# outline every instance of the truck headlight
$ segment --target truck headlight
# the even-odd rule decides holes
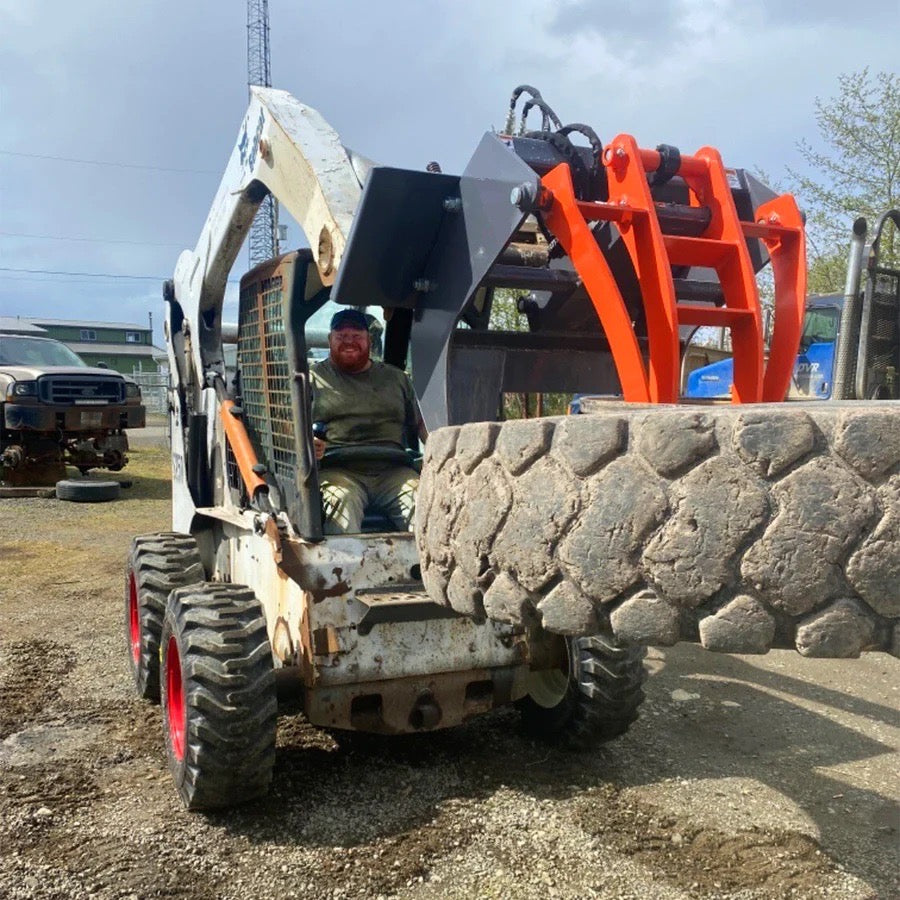
[[[37,396],[37,382],[32,380],[30,381],[22,381],[16,382],[10,385],[7,390],[7,394],[12,397],[33,396]]]
[[[126,382],[125,387],[125,397],[128,399],[137,399],[141,397],[141,391],[139,386],[135,383]]]

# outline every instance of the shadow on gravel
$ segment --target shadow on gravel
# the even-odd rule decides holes
[[[90,477],[93,480],[118,480],[123,488],[120,498],[124,500],[169,500],[172,494],[171,479],[167,477],[153,477],[142,475],[134,476],[126,470],[116,473],[92,473]]]
[[[324,732],[307,725],[301,716],[279,719],[279,743],[272,789],[267,799],[229,813],[210,814],[220,822],[259,841],[286,840],[298,843],[333,843],[333,829],[320,827],[330,819],[338,821],[345,843],[366,842],[393,832],[400,833],[433,819],[441,802],[457,798],[482,799],[504,788],[522,791],[540,799],[563,799],[605,780],[594,770],[597,754],[567,753],[533,741],[519,733],[517,712],[501,710],[457,728],[425,734],[388,737],[373,735]],[[352,796],[352,809],[347,808],[348,785]],[[348,810],[356,821],[348,826]]]
[[[681,888],[742,890],[763,885],[776,897],[785,892],[812,890],[836,858],[844,870],[883,890],[895,870],[897,810],[889,798],[822,770],[850,769],[894,749],[772,693],[796,697],[897,726],[897,710],[749,665],[736,657],[715,657],[694,648],[681,647],[678,658],[650,680],[645,714],[625,737],[588,754],[558,751],[522,735],[515,710],[502,710],[452,730],[394,738],[360,735],[331,735],[308,726],[299,714],[280,719],[278,755],[271,794],[264,801],[226,813],[210,814],[210,821],[253,842],[345,848],[359,857],[377,853],[368,870],[391,872],[384,888],[428,869],[423,859],[476,842],[486,827],[481,819],[467,820],[476,800],[480,809],[508,790],[535,800],[537,820],[541,800],[563,801],[587,835],[634,858]],[[674,815],[623,790],[692,778],[712,793],[717,779],[750,779],[790,800],[819,829],[819,842],[788,827],[732,829],[733,821],[698,826],[689,802]],[[688,705],[669,700],[671,689],[685,686],[701,695]],[[848,816],[860,826],[848,828]]]
[[[864,771],[877,758],[896,753],[896,748],[793,702],[791,698],[824,706],[838,713],[863,717],[891,728],[900,728],[900,710],[749,664],[737,656],[715,655],[685,643],[675,653],[667,652],[667,667],[649,681],[649,705],[656,714],[652,722],[665,733],[651,735],[652,747],[639,766],[620,765],[616,780],[623,786],[648,785],[664,779],[750,779],[792,801],[818,829],[820,846],[846,870],[872,885],[882,884],[890,897],[900,888],[900,846],[896,837],[900,826],[900,808],[890,795],[855,786],[854,770]],[[686,702],[671,702],[671,688],[679,688],[696,698]],[[649,725],[647,716],[625,741],[630,742]],[[851,673],[853,661],[827,661],[845,665]]]

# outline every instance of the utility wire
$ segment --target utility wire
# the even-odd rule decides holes
[[[6,231],[0,231],[0,236],[5,237],[12,237],[66,241],[86,242],[106,244],[123,244],[143,246],[168,247],[181,247],[181,244],[171,243],[164,243],[123,239],[97,239],[86,237],[52,235],[14,232]]]
[[[149,280],[160,281],[165,279],[161,276],[132,275],[126,274],[101,273],[77,272],[7,267],[0,267],[0,271],[34,274],[44,274],[51,275],[97,277],[126,279],[141,280]]]
[[[79,164],[151,171],[171,172],[189,174],[204,174],[215,175],[220,173],[213,170],[206,170],[122,163],[122,162],[75,158],[40,154],[25,153],[16,151],[0,150],[0,155],[12,156],[24,158],[59,161]]]
[[[89,278],[104,278],[159,281],[163,281],[169,276],[130,275],[132,274],[110,273],[72,272],[55,270],[6,267],[0,267],[0,271],[18,273],[84,277]],[[228,283],[237,283],[240,279],[228,279]]]

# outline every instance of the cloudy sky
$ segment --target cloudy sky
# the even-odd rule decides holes
[[[349,146],[381,163],[417,168],[436,158],[447,172],[461,172],[484,130],[503,125],[512,87],[524,82],[536,85],[564,122],[588,122],[604,140],[628,131],[645,147],[670,142],[688,153],[707,143],[719,147],[727,164],[763,169],[777,179],[801,163],[795,144],[802,138],[818,144],[813,102],[836,94],[838,74],[860,69],[895,71],[900,0],[871,0],[851,6],[841,0],[430,0],[269,0],[273,84],[319,110]],[[157,343],[161,343],[161,279],[171,276],[179,251],[195,244],[247,105],[246,64],[246,4],[240,0],[0,0],[0,314],[145,322],[153,311]],[[301,244],[300,230],[290,224],[289,246]],[[237,280],[248,262],[244,251],[232,274]]]

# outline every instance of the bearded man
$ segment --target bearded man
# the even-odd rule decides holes
[[[371,341],[367,319],[362,312],[352,308],[339,311],[332,317],[329,334],[329,357],[310,368],[313,393],[312,415],[317,427],[326,437],[313,437],[316,458],[320,461],[320,483],[325,517],[324,530],[326,534],[359,533],[367,508],[376,508],[387,516],[398,530],[411,530],[413,521],[418,474],[404,458],[410,437],[417,434],[424,442],[425,434],[409,377],[400,369],[371,358]],[[340,462],[329,463],[329,455],[340,457]]]

